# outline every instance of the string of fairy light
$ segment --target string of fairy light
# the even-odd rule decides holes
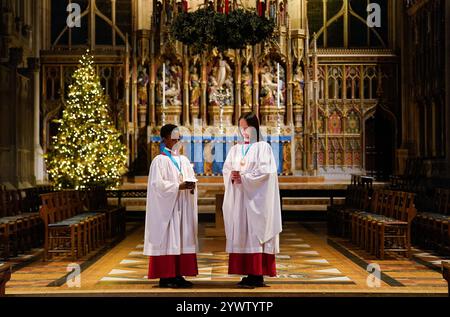
[[[53,149],[46,155],[49,176],[58,188],[69,188],[82,189],[92,185],[103,185],[114,188],[120,185],[121,179],[127,169],[126,164],[127,160],[126,147],[120,141],[121,134],[117,131],[110,117],[108,107],[100,81],[96,72],[93,57],[88,50],[80,59],[78,68],[73,75],[73,82],[69,87],[68,99],[61,119],[55,121],[59,123],[58,132],[54,139]]]

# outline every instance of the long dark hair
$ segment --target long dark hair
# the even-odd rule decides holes
[[[255,128],[255,129],[257,133],[257,142],[261,141],[260,140],[260,124],[259,120],[257,116],[254,112],[250,112],[240,116],[238,123],[238,125],[241,119],[247,120],[246,121],[249,127],[251,126],[251,127]]]

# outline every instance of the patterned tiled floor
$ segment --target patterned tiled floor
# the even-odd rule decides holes
[[[298,230],[293,226],[288,226],[284,231],[281,238],[282,252],[276,256],[278,276],[273,278],[267,278],[267,282],[273,284],[355,284],[352,280],[331,264],[316,250],[309,244],[299,237]],[[146,275],[148,267],[148,257],[142,255],[143,241],[141,241],[127,254],[126,258],[122,259],[108,274],[100,279],[99,283],[131,284],[148,283],[153,284],[157,280],[148,280]],[[199,276],[189,279],[193,281],[235,281],[238,277],[227,274],[228,255],[222,251],[212,251],[208,252],[199,252],[198,258]],[[211,239],[224,246],[224,239],[206,238],[200,238],[201,245],[206,246]]]
[[[66,283],[67,263],[58,261],[46,263],[36,262],[13,273],[12,280],[7,286],[6,293],[11,295],[32,294],[106,294],[156,296],[163,296],[168,293],[177,296],[251,296],[256,293],[261,293],[271,296],[297,296],[297,294],[319,295],[330,294],[338,295],[353,294],[378,294],[382,296],[390,296],[398,294],[412,294],[445,296],[447,292],[447,285],[437,268],[430,266],[429,262],[442,260],[420,250],[415,250],[416,257],[410,260],[402,258],[387,258],[383,261],[379,261],[346,241],[327,237],[325,223],[310,223],[284,222],[280,241],[280,253],[277,257],[277,277],[266,279],[270,287],[254,290],[243,290],[235,287],[240,277],[227,274],[228,255],[224,252],[225,246],[225,237],[210,237],[204,233],[210,225],[201,223],[199,227],[199,250],[198,258],[199,276],[190,279],[195,283],[194,289],[186,290],[161,289],[157,287],[157,280],[147,280],[148,258],[142,255],[144,230],[142,223],[136,230],[128,233],[127,238],[100,257],[83,266],[78,287],[74,287]],[[372,264],[379,264],[382,272],[381,283],[375,288],[368,284],[369,273],[366,266]],[[430,259],[427,263],[417,260],[418,255]]]
[[[415,248],[413,248],[413,256],[416,260],[425,265],[435,269],[439,271],[441,271],[442,267],[442,262],[445,261],[450,262],[450,256],[446,256],[438,254],[433,251],[428,251],[422,250]]]
[[[442,277],[441,270],[441,264],[445,257],[439,257],[415,248],[413,250],[413,254],[411,259],[404,258],[396,254],[387,254],[384,260],[376,259],[373,255],[369,254],[364,250],[360,249],[348,241],[338,238],[333,237],[328,239],[328,243],[336,248],[363,268],[367,268],[369,264],[375,264],[379,266],[382,279],[389,285],[394,287],[435,288],[444,288],[446,284]]]

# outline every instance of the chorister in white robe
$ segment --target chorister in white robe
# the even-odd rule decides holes
[[[180,173],[169,157],[164,155],[158,155],[152,161],[149,173],[147,195],[145,232],[144,245],[144,255],[153,256],[191,254],[197,253],[198,248],[197,231],[198,221],[197,188],[193,195],[189,190],[179,190],[180,180]],[[195,173],[188,158],[182,155],[172,157],[178,162],[181,160],[181,167],[184,180],[191,180],[195,179]]]
[[[282,222],[277,170],[275,158],[271,146],[266,142],[253,143],[245,156],[245,166],[240,165],[244,155],[242,149],[245,145],[244,153],[249,145],[239,144],[233,146],[228,153],[223,169],[223,174],[225,186],[225,193],[223,205],[223,211],[226,236],[226,253],[259,253],[274,254],[279,253],[279,235],[282,230]],[[242,184],[232,184],[231,171],[240,171]]]

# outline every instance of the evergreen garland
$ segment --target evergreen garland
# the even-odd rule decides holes
[[[233,10],[227,14],[218,13],[209,8],[202,8],[193,12],[181,12],[174,20],[171,27],[171,32],[175,39],[192,48],[195,54],[206,50],[208,51],[215,47],[222,51],[229,49],[240,49],[244,48],[248,45],[254,45],[260,43],[269,39],[274,31],[275,25],[274,20],[259,16],[251,11],[240,9]]]

